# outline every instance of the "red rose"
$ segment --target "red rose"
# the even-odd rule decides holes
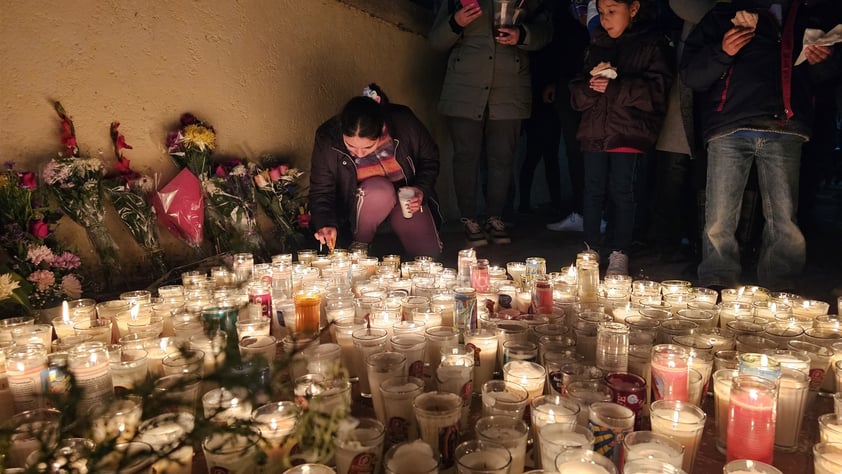
[[[226,172],[224,167],[222,165],[218,165],[215,170],[215,175],[218,177],[224,177],[226,176]]]
[[[20,184],[23,188],[31,190],[36,188],[37,186],[35,174],[31,172],[25,172],[20,175]]]
[[[49,234],[49,225],[42,220],[37,220],[32,223],[30,228],[30,232],[38,239],[42,239],[46,238]]]
[[[309,227],[309,224],[311,219],[311,215],[308,213],[306,214],[300,214],[297,216],[298,226],[305,229]]]

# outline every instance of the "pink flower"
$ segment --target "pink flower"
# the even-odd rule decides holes
[[[62,278],[61,283],[61,287],[63,291],[67,296],[71,298],[76,299],[80,298],[82,294],[82,290],[81,283],[75,275],[67,275]]]
[[[24,188],[30,190],[35,189],[37,186],[35,174],[31,172],[25,172],[20,175],[20,185]]]
[[[226,176],[226,172],[225,169],[222,165],[218,165],[215,170],[215,175],[219,177],[224,177]]]
[[[41,292],[45,291],[50,287],[55,284],[55,276],[53,272],[48,270],[38,270],[29,275],[27,279],[31,282],[36,286],[37,291]]]
[[[289,169],[288,165],[281,165],[274,167],[269,170],[270,178],[273,182],[280,180],[282,176],[286,174]]]
[[[305,229],[308,228],[311,219],[311,215],[308,213],[306,214],[300,214],[297,216],[297,220],[298,226]]]
[[[63,269],[71,270],[79,267],[81,263],[79,257],[78,257],[70,252],[64,252],[63,254],[54,257],[49,263],[52,266]]]
[[[49,225],[42,220],[37,220],[31,223],[30,229],[30,233],[38,239],[42,239],[46,238],[49,234]]]
[[[55,256],[50,248],[44,245],[39,245],[35,246],[30,246],[27,252],[27,259],[31,261],[36,266],[43,262],[51,262],[55,257]]]

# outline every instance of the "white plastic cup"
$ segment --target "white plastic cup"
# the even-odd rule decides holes
[[[400,204],[403,217],[408,219],[412,217],[412,213],[410,212],[409,207],[408,201],[415,197],[416,193],[414,189],[410,187],[400,187],[398,190],[398,197]]]

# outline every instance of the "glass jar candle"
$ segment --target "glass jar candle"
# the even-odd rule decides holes
[[[751,375],[739,375],[732,380],[729,401],[728,416],[726,457],[729,462],[738,459],[749,459],[772,464],[774,447],[775,433],[777,390],[775,383],[767,379]]]

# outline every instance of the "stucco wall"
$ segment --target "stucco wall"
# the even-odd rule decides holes
[[[88,154],[101,154],[109,167],[113,163],[108,130],[110,121],[117,120],[133,150],[126,152],[134,167],[146,173],[158,172],[164,183],[178,171],[162,146],[167,130],[174,126],[181,112],[188,111],[215,125],[220,153],[254,159],[266,151],[291,156],[297,165],[307,168],[314,129],[371,80],[380,83],[394,100],[411,106],[442,143],[445,132],[435,109],[443,66],[441,57],[428,48],[422,35],[337,0],[210,0],[154,1],[83,0],[68,2],[52,0],[45,2],[4,1],[0,15],[0,161],[14,160],[27,170],[37,167],[59,150],[58,123],[49,101],[60,100],[74,119],[81,150]],[[130,261],[139,253],[111,211],[109,226]],[[59,232],[75,241],[83,259],[93,257],[80,229],[65,219]],[[164,243],[170,255],[185,253],[180,243],[165,234]],[[438,183],[448,200],[449,179]]]

